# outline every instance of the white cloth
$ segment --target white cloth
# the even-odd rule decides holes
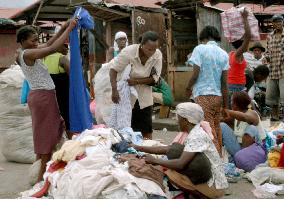
[[[182,116],[180,117],[186,118],[189,122],[193,124],[197,124],[201,122],[204,118],[204,113],[200,105],[194,103],[188,102],[184,103],[181,103],[177,105],[176,110],[177,115]]]
[[[95,111],[95,117],[98,124],[106,124],[110,121],[112,109],[112,105],[113,103],[111,97],[112,92],[111,88],[109,72],[110,70],[110,65],[111,64],[107,63],[106,64],[102,64],[102,66],[97,72],[95,75],[93,82],[94,86],[95,100],[96,104]]]
[[[228,183],[226,177],[225,178],[224,168],[218,152],[215,146],[210,137],[203,129],[200,125],[201,124],[197,124],[190,132],[188,136],[185,141],[185,146],[184,151],[189,152],[203,152],[209,160],[211,164],[212,177],[208,182],[209,187],[213,186],[215,184],[216,189],[224,189],[228,187]]]
[[[131,66],[130,78],[147,78],[151,76],[151,71],[156,70],[156,74],[152,75],[152,76],[157,83],[161,74],[162,66],[162,54],[160,50],[156,49],[155,53],[150,57],[143,66],[139,57],[139,52],[140,44],[134,44],[124,48],[114,60],[111,66],[111,68],[118,72],[118,76],[117,80],[119,81],[122,73],[126,67],[130,64]],[[134,86],[137,91],[138,95],[138,99],[140,107],[140,109],[153,105],[152,87],[144,84],[140,84]],[[135,97],[131,99],[131,103],[133,108],[137,99]]]
[[[129,76],[131,69],[131,65],[128,65],[125,69],[122,74],[121,80],[117,83],[117,88],[119,93],[120,99],[119,103],[117,104],[113,104],[112,108],[112,112],[110,122],[108,126],[118,130],[120,130],[124,128],[131,127],[132,110],[131,99],[131,95],[137,98],[138,98],[138,95],[136,90],[133,86],[129,86],[127,80],[131,77]]]
[[[115,36],[114,45],[114,49],[115,51],[119,51],[119,48],[117,43],[116,40],[122,38],[126,38],[126,46],[128,46],[128,38],[126,33],[121,31],[120,31],[116,33]]]
[[[249,67],[249,69],[253,71],[256,67],[263,64],[264,55],[261,55],[263,56],[259,59],[256,59],[254,55],[251,53],[247,52],[243,54],[244,58],[245,59],[247,63],[247,67]]]

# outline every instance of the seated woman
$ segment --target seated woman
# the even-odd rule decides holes
[[[227,123],[221,123],[223,143],[225,147],[228,152],[234,159],[236,166],[246,171],[250,171],[254,169],[258,164],[265,162],[266,158],[265,151],[261,143],[266,137],[266,135],[261,123],[260,117],[257,112],[248,108],[251,103],[251,100],[247,93],[243,91],[234,93],[232,97],[232,110],[225,110],[227,117],[224,121]],[[233,128],[232,128],[227,124],[232,124]]]
[[[188,102],[179,104],[176,108],[176,110],[178,117],[178,122],[181,130],[188,129],[188,135],[182,147],[176,143],[169,146],[153,147],[147,147],[134,145],[133,147],[138,150],[148,153],[159,154],[167,154],[169,160],[157,159],[150,155],[145,155],[145,160],[147,163],[160,165],[168,168],[166,174],[171,182],[178,187],[198,198],[220,198],[223,194],[223,189],[227,188],[228,186],[221,160],[214,144],[212,140],[213,136],[205,132],[203,128],[200,126],[200,122],[204,119],[204,113],[201,107],[197,104]]]

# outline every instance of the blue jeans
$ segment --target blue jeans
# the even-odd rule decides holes
[[[229,106],[231,109],[231,105],[233,93],[238,92],[244,91],[245,90],[245,86],[240,84],[228,84],[228,88],[229,92],[228,91],[229,99]]]
[[[226,148],[226,149],[231,156],[234,157],[234,156],[237,152],[241,150],[241,146],[238,142],[237,138],[234,134],[234,133],[233,129],[228,126],[227,124],[222,122],[220,125],[222,132],[222,136],[223,144]]]
[[[228,87],[229,91],[234,92],[240,92],[245,90],[245,86],[240,84],[228,84]]]

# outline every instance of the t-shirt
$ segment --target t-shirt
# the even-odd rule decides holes
[[[245,59],[240,63],[236,60],[235,53],[235,51],[231,51],[229,55],[229,61],[230,67],[228,73],[228,84],[234,84],[245,85],[246,83],[245,71],[247,64],[246,60]]]
[[[262,64],[262,61],[264,58],[263,54],[262,57],[260,59],[256,59],[253,54],[252,54],[248,52],[247,52],[243,54],[244,58],[245,59],[247,63],[247,67],[251,70],[253,71],[256,67]]]
[[[185,146],[184,151],[189,152],[203,152],[209,160],[211,164],[211,167],[212,177],[208,182],[209,187],[211,187],[214,183],[216,188],[217,189],[224,189],[228,187],[228,183],[226,177],[225,178],[224,168],[222,162],[222,161],[212,140],[209,135],[204,131],[200,125],[201,124],[197,124],[190,132],[185,141]]]
[[[196,97],[204,95],[209,95],[222,96],[221,91],[221,80],[222,72],[228,70],[229,65],[228,62],[228,56],[226,52],[218,46],[218,44],[214,41],[210,41],[205,44],[201,44],[195,47],[190,58],[188,62],[191,66],[196,65],[200,68],[200,72],[197,80],[193,88],[193,97]]]

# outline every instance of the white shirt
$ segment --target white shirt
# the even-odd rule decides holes
[[[114,58],[113,62],[111,62],[111,68],[118,72],[118,81],[120,78],[121,74],[129,63],[131,66],[130,78],[145,78],[150,77],[152,68],[155,68],[157,73],[156,75],[153,75],[154,80],[157,82],[160,76],[162,68],[162,53],[158,48],[156,51],[147,61],[143,66],[139,57],[139,52],[140,44],[134,44],[124,48],[117,57]],[[151,86],[141,84],[134,86],[137,91],[139,104],[141,109],[145,108],[149,106],[153,105],[152,89]],[[137,99],[132,95],[131,100],[132,107],[133,107]]]
[[[197,124],[190,132],[185,141],[185,146],[184,151],[189,152],[203,152],[209,160],[211,164],[212,177],[208,182],[208,186],[211,187],[214,183],[216,188],[217,189],[224,189],[228,187],[228,183],[226,178],[225,176],[223,164],[218,152],[212,140],[209,135],[204,131],[202,127],[200,127],[200,124]]]
[[[258,66],[263,64],[262,61],[264,58],[263,54],[262,57],[260,59],[256,59],[253,54],[252,54],[248,52],[247,52],[243,54],[244,58],[245,59],[247,63],[247,67],[249,67],[252,71]]]

